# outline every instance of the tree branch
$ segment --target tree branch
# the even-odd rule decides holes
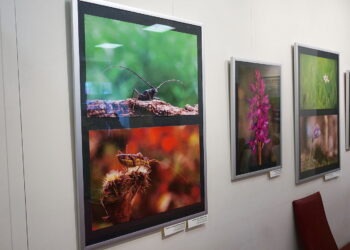
[[[188,104],[183,108],[176,107],[166,102],[159,100],[155,99],[148,101],[142,101],[135,98],[131,98],[124,100],[91,100],[87,102],[87,117],[125,117],[130,117],[150,115],[157,116],[167,116],[190,115],[198,115],[198,105],[192,106]]]

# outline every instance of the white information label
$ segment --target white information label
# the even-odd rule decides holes
[[[192,228],[206,223],[208,222],[208,214],[205,215],[191,219],[187,221],[188,228]]]
[[[340,171],[337,171],[329,173],[324,176],[324,180],[326,181],[336,178],[340,176]]]
[[[166,227],[163,228],[164,237],[166,237],[174,234],[178,232],[184,231],[186,227],[186,221],[185,221],[183,222],[182,222]]]
[[[273,170],[269,172],[270,179],[271,178],[277,177],[281,175],[281,169],[275,169],[277,170]]]

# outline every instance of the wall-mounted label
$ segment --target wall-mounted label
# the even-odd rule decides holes
[[[277,177],[281,175],[281,169],[275,169],[277,170],[273,170],[269,172],[270,179],[271,178]]]
[[[163,228],[163,233],[165,238],[166,237],[172,235],[178,232],[184,231],[186,227],[186,221],[182,222],[166,227]]]
[[[326,181],[336,178],[340,176],[340,171],[337,171],[329,173],[324,176],[324,180]]]
[[[205,215],[191,219],[187,221],[188,228],[192,228],[206,223],[208,222],[208,216],[207,214]]]

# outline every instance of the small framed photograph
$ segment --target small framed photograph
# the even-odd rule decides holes
[[[202,49],[202,26],[199,24],[99,0],[72,0],[74,70],[75,132],[77,207],[80,249],[93,249],[141,235],[190,219],[207,214],[204,107],[203,94]]]
[[[230,65],[231,69],[230,78],[230,99],[231,143],[232,180],[235,180],[281,168],[281,82],[281,66],[279,65],[260,62],[244,61],[232,58]]]
[[[340,168],[339,131],[339,55],[333,52],[295,44],[294,49],[294,80],[295,138],[295,154],[296,176],[296,183],[304,182],[324,175]]]

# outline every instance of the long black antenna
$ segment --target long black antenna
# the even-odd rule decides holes
[[[153,88],[154,88],[150,83],[138,74],[129,68],[124,66],[118,65],[117,66],[113,65],[108,67],[103,71],[111,70],[109,69],[114,68],[120,68],[128,71],[136,76],[140,79],[146,84],[150,87]]]
[[[171,80],[162,81],[164,82],[160,83],[156,89],[158,90],[163,84],[171,82],[178,83],[182,85],[184,83],[182,81],[174,79],[169,79]]]

